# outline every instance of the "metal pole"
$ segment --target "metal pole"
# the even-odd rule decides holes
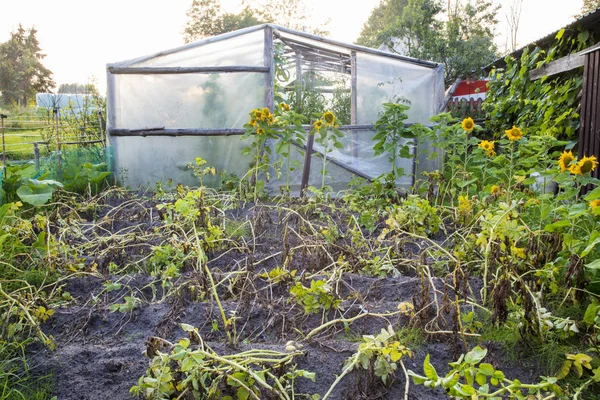
[[[6,167],[6,160],[5,141],[5,132],[4,119],[8,117],[6,116],[8,115],[0,114],[1,123],[2,139],[2,143],[3,161],[3,165],[5,169]]]

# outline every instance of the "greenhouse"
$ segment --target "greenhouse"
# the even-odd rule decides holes
[[[374,125],[385,103],[392,102],[409,104],[407,123],[428,124],[429,118],[439,112],[444,99],[444,78],[442,65],[354,45],[344,43],[270,24],[266,24],[220,35],[148,56],[107,65],[107,123],[109,144],[114,152],[114,171],[120,183],[132,187],[152,187],[158,182],[192,185],[198,182],[187,165],[198,157],[204,158],[209,166],[241,178],[246,176],[253,161],[252,156],[242,154],[249,138],[242,139],[250,110],[266,108],[272,111],[282,101],[289,103],[296,112],[309,116],[329,109],[335,113],[342,135],[339,147],[323,156],[321,145],[313,141],[313,135],[306,136],[307,140],[296,145],[290,161],[298,166],[288,178],[293,194],[303,185],[318,186],[323,159],[327,164],[327,184],[337,190],[344,189],[353,176],[371,179],[390,171],[390,163],[384,154],[375,157],[373,147]],[[405,175],[397,180],[400,186],[410,186],[416,172],[438,168],[439,159],[415,161],[415,157],[402,160]],[[275,192],[283,182],[273,174],[266,187]],[[413,155],[420,154],[413,145]]]

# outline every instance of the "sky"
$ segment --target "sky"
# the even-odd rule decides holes
[[[186,12],[193,0],[106,0],[100,1],[80,0],[20,0],[16,1],[0,0],[5,3],[0,12],[0,42],[5,42],[20,23],[26,28],[35,26],[42,51],[47,55],[43,64],[54,73],[53,77],[58,86],[63,83],[83,83],[95,81],[102,93],[106,86],[106,64],[151,54],[183,44],[183,30],[187,19]],[[561,28],[574,20],[574,15],[580,11],[583,0],[523,0],[521,19],[517,40],[519,45],[527,44]],[[359,35],[363,25],[380,0],[303,0],[315,18],[330,17],[331,38],[352,43]],[[505,13],[514,0],[493,0],[504,7],[499,11],[496,43],[503,49],[507,33]],[[239,8],[240,0],[222,0],[223,11],[236,12]]]

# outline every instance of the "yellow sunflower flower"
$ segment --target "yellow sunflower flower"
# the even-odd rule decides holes
[[[261,135],[265,132],[264,131],[263,129],[259,127],[257,130],[257,134],[260,135]]]
[[[579,164],[577,163],[572,163],[569,169],[570,173],[574,175],[583,175],[583,173]]]
[[[254,114],[253,119],[262,119],[262,110],[256,109],[252,111],[252,114]]]
[[[250,125],[254,127],[256,127],[257,123],[258,122],[254,119],[251,119],[249,122]]]
[[[281,101],[280,106],[284,111],[290,111],[290,105],[284,102],[282,102]]]
[[[584,156],[579,162],[578,164],[580,168],[582,174],[583,174],[594,171],[596,167],[598,164],[596,157],[593,155],[589,157]]]
[[[491,141],[483,140],[477,146],[487,152],[488,157],[492,157],[496,155],[495,148],[495,141]]]
[[[315,121],[313,125],[316,130],[320,130],[321,129],[323,125],[323,121],[322,120],[318,120],[316,121]]]
[[[269,109],[265,107],[265,108],[262,109],[261,115],[261,119],[262,121],[266,121],[270,119],[271,114]]]
[[[462,124],[461,124],[464,131],[470,132],[474,129],[475,125],[474,120],[470,117],[463,119]]]
[[[596,199],[598,200],[594,200],[590,201],[589,205],[590,205],[592,211],[593,211],[598,207],[600,206],[600,199]]]
[[[514,126],[510,129],[505,131],[506,134],[509,140],[514,141],[521,139],[523,135],[523,133],[521,129],[513,125]]]
[[[500,187],[496,185],[493,185],[490,190],[490,192],[492,195],[496,195],[500,193]]]
[[[563,151],[558,161],[559,166],[561,170],[561,172],[568,170],[569,170],[570,167],[572,162],[575,161],[575,157],[573,156],[572,151]]]
[[[336,118],[334,114],[330,111],[328,111],[323,114],[323,118],[328,126],[333,126],[335,123]]]

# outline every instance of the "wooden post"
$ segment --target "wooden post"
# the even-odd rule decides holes
[[[59,130],[59,123],[58,108],[54,107],[54,112],[56,131],[57,153],[58,157],[57,158],[57,177],[55,178],[59,179],[61,175],[61,146]]]
[[[273,42],[273,28],[267,25],[264,30],[264,66],[270,70],[265,75],[265,105],[272,113],[274,110],[274,97],[275,75],[274,45]]]
[[[351,125],[357,125],[357,62],[356,53],[354,50],[351,54]]]
[[[314,134],[310,134],[310,130],[307,143],[304,163],[303,170],[300,192],[301,197],[306,197],[306,189],[308,185],[310,173],[314,141]],[[310,86],[311,90],[314,89],[315,83],[314,69],[311,64],[309,71],[313,72],[310,76]],[[309,131],[311,128],[309,126]],[[322,161],[325,162],[325,159]]]
[[[296,91],[297,100],[298,104],[301,104],[301,100],[303,88],[302,64],[302,56],[300,52],[296,52]]]
[[[1,125],[2,135],[2,144],[3,160],[3,164],[5,170],[6,168],[6,159],[5,140],[5,132],[4,119],[8,117],[6,116],[8,115],[0,114]]]
[[[35,166],[36,172],[38,172],[40,168],[40,160],[39,155],[40,157],[39,148],[39,144],[38,142],[34,142],[34,152]]]
[[[301,183],[300,194],[301,198],[306,196],[306,189],[308,185],[309,178],[311,166],[311,162],[313,150],[314,140],[314,134],[309,134],[305,154],[305,158],[304,162],[302,179]]]

